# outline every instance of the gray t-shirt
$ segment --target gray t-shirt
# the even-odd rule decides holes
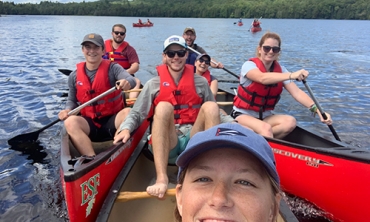
[[[117,80],[125,79],[130,83],[131,89],[136,86],[136,82],[134,77],[133,77],[125,70],[119,65],[116,63],[111,63],[110,66],[108,75],[110,84],[111,84],[111,87],[114,87]],[[79,104],[76,96],[77,92],[76,85],[76,78],[77,70],[75,70],[69,75],[68,82],[69,91],[65,109],[72,109],[76,108]],[[85,70],[87,75],[91,83],[94,80],[97,70],[88,70],[85,66]]]
[[[254,62],[250,61],[246,61],[243,65],[241,70],[240,84],[244,86],[242,87],[246,87],[250,85],[253,81],[248,78],[247,79],[247,74],[250,70],[258,68],[256,64]],[[252,116],[256,118],[259,118],[259,113],[255,111],[251,110],[248,110],[236,107],[237,106],[233,106],[233,109],[238,112]],[[268,110],[268,111],[263,112],[263,117],[265,118],[273,114],[272,110]],[[284,67],[285,66],[280,65],[282,69],[282,73],[290,72]],[[290,83],[290,80],[286,80],[282,83],[285,85]]]

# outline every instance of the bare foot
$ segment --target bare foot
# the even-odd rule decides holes
[[[148,186],[146,190],[149,195],[155,196],[159,198],[163,198],[165,193],[166,193],[167,189],[168,183],[164,182],[156,182],[154,185]]]

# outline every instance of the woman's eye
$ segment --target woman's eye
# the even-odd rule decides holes
[[[237,183],[247,186],[254,186],[255,188],[254,184],[251,183],[245,180],[240,180],[238,181],[237,182]]]

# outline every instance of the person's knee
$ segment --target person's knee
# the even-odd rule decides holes
[[[218,104],[214,102],[210,101],[208,101],[204,103],[203,104],[201,107],[201,111],[202,109],[205,113],[215,115],[219,115],[220,110]]]
[[[285,129],[286,129],[288,133],[292,131],[293,131],[297,124],[296,119],[292,116],[288,116],[285,118],[284,125],[286,126]]]
[[[69,117],[64,121],[64,125],[67,132],[73,132],[75,130],[80,129],[80,125],[78,123],[78,118],[81,118],[76,116],[75,116],[71,116]]]
[[[155,116],[159,117],[159,116],[163,117],[167,117],[172,114],[171,118],[173,118],[174,108],[172,104],[168,102],[162,101],[160,102],[159,102],[155,108],[154,115]]]
[[[263,122],[261,123],[260,132],[256,132],[259,134],[266,137],[273,137],[273,134],[272,127],[269,123]]]

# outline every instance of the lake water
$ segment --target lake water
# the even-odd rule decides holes
[[[233,25],[236,19],[150,18],[155,26],[150,28],[133,28],[131,24],[139,19],[130,17],[50,16],[2,16],[0,20],[0,188],[0,221],[67,221],[67,215],[59,177],[58,156],[60,123],[48,129],[39,135],[40,144],[22,151],[11,150],[6,141],[16,135],[34,131],[57,119],[58,112],[64,108],[67,77],[60,73],[57,69],[74,69],[76,64],[84,59],[80,44],[84,35],[93,32],[99,33],[105,38],[110,38],[112,24],[121,23],[127,26],[127,41],[136,48],[141,62],[140,70],[136,75],[144,82],[156,75],[155,66],[160,63],[163,41],[170,35],[177,34],[181,35],[185,27],[192,26],[197,32],[197,43],[204,48],[210,55],[224,64],[226,68],[238,74],[243,63],[249,58],[253,56],[260,37],[266,30],[279,33],[282,38],[282,50],[281,61],[291,72],[304,68],[310,72],[308,83],[325,111],[331,113],[334,121],[334,127],[343,142],[365,149],[370,149],[369,131],[370,127],[370,82],[370,41],[370,21],[324,20],[302,20],[262,19],[262,32],[253,34],[247,31],[252,20],[244,20],[244,26]],[[326,125],[320,123],[318,118],[312,118],[307,110],[288,96],[284,96],[277,109],[295,116],[301,125],[322,134],[327,138],[334,138]],[[297,201],[296,211],[301,214],[320,214]],[[235,80],[233,76],[221,70],[212,71],[221,80]],[[220,86],[230,88],[231,84],[225,83]],[[302,83],[297,84],[305,91]]]

